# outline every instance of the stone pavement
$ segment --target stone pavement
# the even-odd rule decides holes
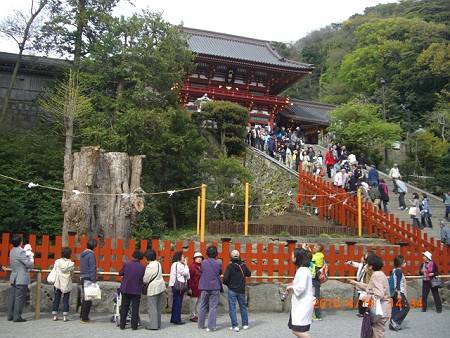
[[[94,317],[96,323],[88,324],[81,324],[75,314],[71,316],[72,320],[66,323],[61,321],[53,322],[50,318],[50,314],[43,314],[39,321],[31,320],[25,323],[16,323],[8,322],[3,313],[0,317],[0,337],[40,338],[55,337],[87,337],[91,338],[102,337],[198,337],[255,337],[262,338],[293,337],[287,325],[289,315],[285,313],[260,313],[256,314],[250,313],[250,329],[236,333],[229,330],[229,317],[225,315],[219,316],[218,321],[220,329],[214,332],[206,332],[206,330],[199,330],[194,322],[179,326],[168,325],[169,315],[163,315],[163,329],[158,331],[148,331],[142,328],[136,331],[129,329],[122,331],[109,321],[109,315]],[[396,337],[420,338],[429,337],[438,338],[449,337],[450,328],[449,311],[444,309],[443,314],[437,314],[432,308],[426,313],[422,313],[417,309],[412,309],[404,323],[404,329],[398,332],[394,332],[387,330],[386,337]],[[355,316],[355,311],[341,311],[335,312],[327,311],[324,315],[324,320],[320,322],[313,322],[310,333],[311,337],[356,338],[360,336],[360,330],[361,320]],[[28,313],[23,317],[31,319],[32,314]],[[146,315],[142,314],[141,318],[146,319]]]

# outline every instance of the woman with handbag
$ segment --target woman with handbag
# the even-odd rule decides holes
[[[368,284],[352,280],[348,281],[359,290],[366,291],[367,293],[367,301],[369,305],[371,317],[371,322],[373,333],[373,338],[380,338],[384,337],[386,324],[390,319],[392,309],[389,284],[385,274],[381,270],[383,266],[383,262],[381,258],[374,254],[368,256],[367,261],[367,268],[373,272]]]
[[[236,301],[238,302],[242,321],[242,328],[245,330],[249,328],[248,313],[246,303],[245,291],[246,283],[246,277],[251,277],[251,272],[240,258],[240,254],[238,250],[233,250],[231,253],[231,261],[224,274],[224,284],[228,286],[228,294],[229,314],[231,322],[231,330],[239,333],[239,327],[236,314]]]
[[[172,290],[173,299],[172,306],[171,319],[170,321],[172,324],[179,325],[185,324],[185,322],[181,320],[181,312],[184,293],[187,291],[187,282],[190,277],[189,268],[187,262],[187,258],[184,256],[182,251],[176,251],[172,259],[172,264],[170,273],[169,286]]]
[[[150,249],[145,252],[145,257],[148,263],[146,267],[143,279],[144,286],[143,289],[143,294],[147,296],[147,302],[149,318],[149,325],[145,328],[148,330],[157,330],[161,328],[161,317],[162,297],[166,288],[164,280],[162,276],[162,271],[161,264],[156,259],[156,251]]]
[[[422,289],[422,312],[427,312],[427,298],[431,289],[432,294],[435,304],[437,313],[442,313],[442,304],[441,299],[439,293],[439,289],[441,280],[436,277],[439,275],[437,265],[432,259],[432,254],[427,251],[423,253],[423,262],[420,269],[420,274],[422,277],[423,282]]]
[[[69,303],[70,293],[72,289],[72,281],[73,273],[75,268],[74,263],[71,259],[71,249],[68,247],[64,247],[61,254],[61,258],[55,261],[53,269],[54,271],[54,296],[52,308],[53,321],[58,321],[58,315],[59,305],[62,297],[63,303],[63,321],[66,322],[68,321],[67,317],[69,312]]]
[[[205,328],[205,324],[206,316],[208,316],[208,325],[206,329],[208,331],[215,331],[216,329],[217,308],[219,302],[220,292],[223,292],[223,287],[220,279],[221,271],[221,263],[216,259],[217,255],[217,249],[214,245],[207,248],[207,254],[208,258],[202,262],[202,274],[199,283],[199,288],[201,291],[198,324],[198,328],[203,329]]]
[[[420,228],[421,228],[420,221],[419,223],[420,207],[420,201],[419,196],[417,193],[413,193],[412,196],[413,196],[413,200],[411,201],[410,199],[410,203],[413,205],[409,208],[409,211],[408,212],[411,217],[412,221],[412,225],[417,227]]]

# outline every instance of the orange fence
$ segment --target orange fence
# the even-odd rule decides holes
[[[366,235],[379,238],[386,239],[389,243],[400,246],[403,255],[409,263],[408,268],[410,273],[418,273],[419,268],[422,261],[422,252],[427,251],[431,252],[434,260],[438,265],[440,273],[450,273],[450,248],[434,238],[428,238],[427,234],[405,222],[401,221],[392,214],[386,214],[374,207],[372,203],[362,202],[362,222]],[[322,178],[308,173],[299,168],[299,191],[297,199],[299,205],[317,208],[317,213],[321,219],[330,219],[341,225],[357,228],[358,214],[356,196],[345,192],[345,190],[336,187]],[[390,257],[383,256],[386,263],[390,262]]]
[[[211,242],[218,247],[219,258],[223,260],[224,268],[229,262],[230,252],[234,249],[239,250],[243,259],[251,270],[253,276],[270,276],[267,278],[258,278],[258,281],[282,281],[283,277],[294,276],[295,268],[290,259],[293,251],[300,244],[293,241],[286,243],[272,244],[253,243],[241,244],[225,240],[219,243]],[[143,251],[150,247],[156,250],[165,274],[170,273],[171,257],[175,251],[182,250],[191,262],[195,251],[200,250],[204,255],[208,244],[190,241],[160,241],[159,239],[145,240],[137,242],[133,240],[126,242],[119,240],[114,247],[111,239],[106,239],[95,249],[99,271],[110,272],[119,271],[124,261],[130,258],[137,245]],[[348,260],[359,261],[367,247],[358,245],[328,245],[324,251],[326,259],[329,264],[331,276],[353,276],[356,271],[344,263]],[[30,234],[26,242],[31,244],[35,253],[35,267],[42,269],[48,269],[60,255],[62,241],[60,235],[52,238],[45,235],[40,238]],[[371,248],[385,260],[384,272],[389,273],[392,268],[392,263],[395,256],[402,253],[407,259],[408,264],[405,270],[409,274],[413,275],[418,273],[418,269],[422,259],[420,251],[414,252],[407,246],[376,246]],[[72,258],[79,268],[79,255],[86,247],[87,238],[83,237],[78,242],[72,235],[69,240],[69,245],[73,253]],[[9,233],[2,233],[0,247],[0,265],[9,266],[8,253],[11,247]],[[117,276],[104,276],[103,280],[115,280]],[[0,277],[6,278],[7,273],[0,271]],[[442,273],[446,272],[441,268]]]

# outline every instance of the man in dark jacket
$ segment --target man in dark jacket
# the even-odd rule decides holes
[[[92,304],[92,300],[85,300],[84,293],[85,282],[96,282],[96,259],[95,255],[93,251],[97,246],[97,242],[94,238],[87,241],[87,248],[80,256],[80,278],[81,286],[83,291],[82,296],[82,301],[80,314],[81,322],[86,323],[90,322],[89,315]]]
[[[251,276],[251,272],[241,260],[239,251],[233,250],[231,254],[231,261],[226,270],[223,277],[224,284],[228,286],[228,294],[229,314],[232,324],[231,330],[238,332],[239,331],[239,327],[236,314],[236,300],[238,301],[239,305],[242,322],[242,326],[245,331],[249,326],[248,319],[248,315],[245,296],[245,288],[246,282],[245,278]]]
[[[140,300],[143,287],[143,279],[145,271],[145,266],[139,263],[143,256],[139,250],[135,250],[132,256],[132,260],[125,263],[118,275],[123,276],[120,288],[122,299],[122,304],[120,310],[120,329],[125,329],[128,312],[131,303],[132,308],[131,317],[131,324],[132,330],[138,330]]]

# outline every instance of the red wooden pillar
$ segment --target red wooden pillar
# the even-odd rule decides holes
[[[302,182],[302,177],[303,173],[302,172],[302,167],[300,162],[298,170],[298,178],[299,176],[298,185],[298,191],[297,202],[299,207],[301,207],[303,202],[304,189]]]

